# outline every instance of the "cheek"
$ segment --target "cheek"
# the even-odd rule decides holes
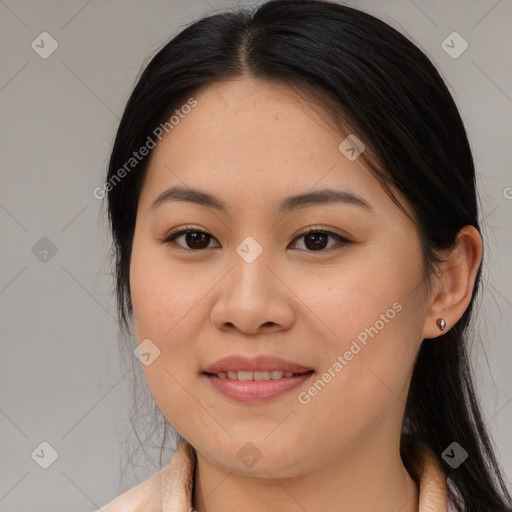
[[[294,289],[309,309],[309,317],[313,312],[320,321],[319,325],[325,333],[324,344],[331,353],[349,348],[351,341],[360,335],[360,340],[371,339],[372,334],[388,340],[387,345],[397,346],[408,338],[421,316],[421,302],[419,297],[421,278],[421,271],[415,263],[417,257],[414,253],[401,255],[381,246],[372,246],[364,250],[351,253],[339,263],[310,271],[290,273],[285,279],[294,283]]]
[[[176,332],[182,330],[183,320],[187,318],[194,309],[201,297],[213,284],[215,277],[205,273],[201,273],[201,283],[198,283],[192,268],[175,262],[166,254],[165,247],[157,247],[151,246],[151,241],[138,241],[135,236],[130,266],[130,289],[138,336],[153,337],[155,342],[162,343],[168,339],[171,344],[173,336]]]
[[[156,402],[163,412],[178,406],[184,398],[182,386],[189,390],[193,388],[191,383],[197,372],[197,351],[195,340],[200,339],[200,325],[196,317],[201,313],[201,296],[213,285],[207,282],[213,279],[207,277],[204,286],[198,287],[192,275],[171,265],[169,259],[162,256],[161,251],[148,249],[148,245],[134,241],[130,270],[130,290],[136,322],[134,326],[138,344],[144,343],[150,347],[151,363],[142,366],[148,385]]]
[[[386,415],[394,413],[406,401],[407,383],[419,346],[422,321],[421,289],[417,286],[421,281],[421,273],[417,266],[397,263],[395,257],[386,257],[385,251],[379,251],[380,258],[361,259],[348,268],[332,273],[333,277],[322,292],[312,295],[309,305],[329,328],[324,337],[325,363],[312,386],[306,392],[301,401],[306,408],[311,407],[310,414],[318,418],[323,417],[327,428],[331,430],[333,436],[348,439],[362,432],[371,425],[376,428]],[[312,283],[302,281],[304,288],[312,287]]]

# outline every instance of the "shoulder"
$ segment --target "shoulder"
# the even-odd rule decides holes
[[[159,512],[161,509],[161,475],[162,471],[159,472],[135,486],[121,494],[95,512]]]
[[[95,512],[160,512],[164,509],[169,511],[188,510],[190,507],[192,492],[195,463],[195,451],[188,442],[184,441],[179,444],[169,464],[163,468],[159,472],[118,496]]]

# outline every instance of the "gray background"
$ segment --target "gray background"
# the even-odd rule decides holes
[[[11,511],[92,511],[158,470],[156,466],[144,463],[121,479],[120,464],[125,454],[131,387],[118,350],[115,311],[107,255],[109,246],[102,204],[91,191],[102,184],[108,155],[120,115],[142,65],[160,45],[188,23],[219,8],[237,6],[239,2],[110,0],[34,1],[0,0],[0,110],[1,114],[0,153],[2,184],[0,192],[1,260],[0,283],[0,509]],[[482,299],[477,325],[480,340],[475,344],[474,363],[482,405],[508,479],[512,480],[512,360],[511,269],[510,265],[512,190],[511,160],[512,110],[511,36],[512,4],[510,0],[435,1],[431,0],[347,1],[377,16],[409,36],[430,56],[450,86],[467,127],[477,167],[487,251]],[[446,53],[440,43],[455,30],[470,44],[467,50],[455,60]],[[58,457],[48,469],[42,469],[30,455],[45,440],[58,452]],[[45,30],[59,43],[56,51],[44,60],[30,45]],[[49,246],[48,238],[57,250],[56,254],[40,252]]]

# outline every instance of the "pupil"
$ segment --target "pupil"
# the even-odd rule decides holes
[[[307,235],[305,238],[306,242],[306,246],[309,248],[318,249],[324,248],[327,238],[327,236],[323,233],[315,233],[313,234]],[[312,245],[308,244],[308,240],[312,240],[313,241]]]
[[[186,238],[187,244],[193,248],[195,248],[199,249],[204,248],[208,246],[208,239],[209,235],[202,233],[194,232],[196,233],[188,233],[186,234]],[[200,243],[202,238],[202,242],[206,241],[206,243]]]

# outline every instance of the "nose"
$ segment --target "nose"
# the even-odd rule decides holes
[[[293,301],[294,294],[290,289],[285,277],[267,257],[265,251],[254,261],[249,263],[235,253],[231,261],[233,266],[231,270],[218,285],[218,296],[211,311],[211,322],[217,329],[225,331],[233,331],[237,330],[245,334],[252,335],[260,333],[272,333],[288,329],[293,325],[296,316]]]

